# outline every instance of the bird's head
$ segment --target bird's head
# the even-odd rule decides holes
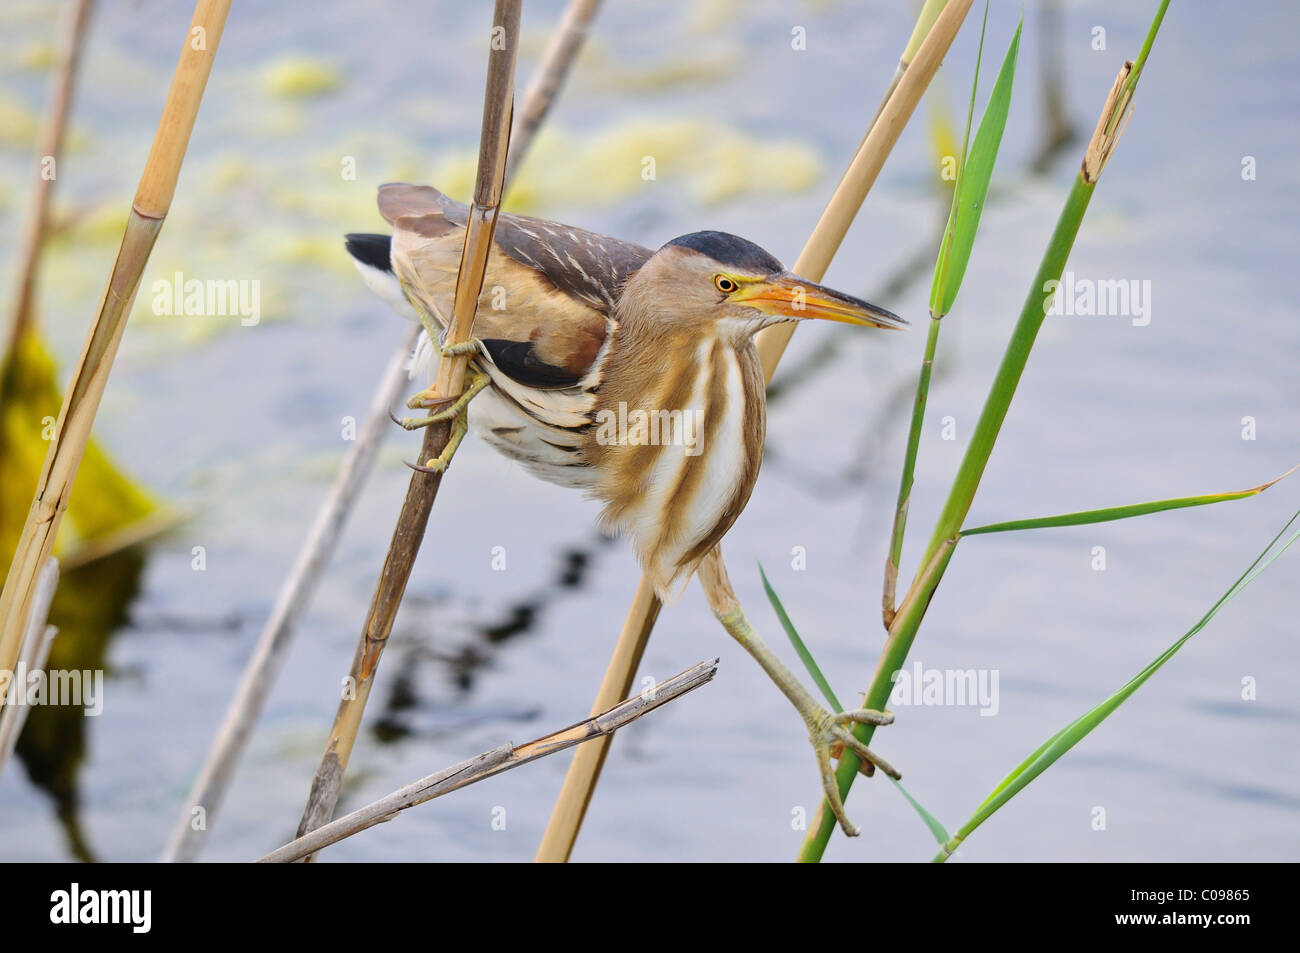
[[[881,328],[903,328],[908,322],[887,310],[797,276],[784,269],[778,260],[759,246],[738,236],[716,231],[701,231],[675,238],[657,251],[628,285],[626,294],[653,300],[652,309],[670,320],[699,325],[715,324],[721,329],[739,337],[751,335],[766,326],[795,320],[820,319]]]

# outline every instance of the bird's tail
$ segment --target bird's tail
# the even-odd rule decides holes
[[[391,235],[352,233],[345,236],[346,248],[363,280],[369,289],[390,305],[395,312],[410,320],[419,322],[418,316],[408,300],[394,272],[391,260]],[[428,372],[433,365],[434,349],[426,333],[422,332],[408,367],[412,379]]]
[[[353,233],[345,236],[346,248],[367,287],[391,306],[398,314],[412,321],[418,321],[418,316],[406,297],[393,269],[391,261],[391,235]]]

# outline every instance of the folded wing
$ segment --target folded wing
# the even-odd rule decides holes
[[[557,389],[585,385],[611,329],[612,313],[626,280],[653,254],[649,249],[602,235],[539,219],[502,213],[498,219],[474,328],[497,368],[516,382],[532,388]],[[423,304],[445,327],[451,313],[469,209],[428,186],[388,184],[379,189],[379,211],[395,229],[390,257],[396,274],[421,295]]]

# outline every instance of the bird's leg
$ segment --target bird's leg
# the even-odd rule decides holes
[[[831,762],[833,746],[842,746],[895,779],[902,777],[893,767],[876,755],[850,731],[856,722],[888,726],[893,720],[892,713],[863,709],[832,713],[821,705],[751,628],[730,584],[719,548],[715,547],[700,563],[698,574],[711,609],[727,631],[750,653],[797,709],[808,727],[827,801],[846,836],[857,836],[859,830],[846,815]]]
[[[441,322],[430,313],[420,296],[409,283],[398,278],[407,299],[415,311],[423,328],[432,343],[437,344],[444,331],[445,322]]]
[[[444,323],[434,316],[419,295],[407,282],[402,281],[401,285],[408,300],[417,314],[421,325],[429,339],[437,349],[441,358],[464,356],[473,357],[484,352],[482,342],[477,339],[443,345],[440,339],[445,332]],[[440,394],[431,386],[412,396],[407,402],[407,407],[413,409],[422,407],[428,408],[447,403],[451,399]],[[450,408],[442,412],[443,416],[433,415],[423,423],[417,423],[410,419],[399,421],[405,428],[410,429],[453,416]]]

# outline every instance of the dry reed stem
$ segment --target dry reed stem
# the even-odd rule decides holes
[[[299,837],[327,823],[331,818],[373,681],[424,534],[443,474],[415,471],[411,479],[347,680],[350,691],[341,700],[326,749],[316,774],[298,831]],[[503,28],[504,47],[490,50],[476,186],[458,275],[448,345],[469,340],[486,269],[502,193],[509,138],[521,0],[496,0],[492,26]],[[435,387],[441,395],[455,396],[463,392],[467,355],[441,359]],[[436,458],[446,446],[451,430],[450,422],[427,426],[422,446],[423,459]]]
[[[608,752],[612,737],[604,737],[582,747],[575,753],[535,858],[537,862],[566,862],[569,858]],[[629,691],[655,622],[662,606],[648,578],[643,575],[593,706],[593,712],[603,711]]]
[[[41,158],[21,247],[16,296],[7,337],[7,350],[0,350],[0,355],[15,352],[19,339],[31,320],[37,272],[42,248],[49,228],[49,205],[57,175],[57,165],[61,158],[63,140],[93,0],[77,0],[69,10],[60,43],[54,90],[46,120],[38,141],[38,154]],[[50,175],[45,174],[44,159],[54,162]]]
[[[57,628],[45,624],[56,589],[59,576],[59,561],[51,556],[38,579],[28,624],[20,652],[20,659],[25,676],[44,670]],[[0,777],[14,749],[30,708],[26,703],[0,708]],[[0,694],[7,694],[12,684],[18,692],[25,687],[20,683],[15,683],[16,673],[6,678],[0,675]]]
[[[792,271],[810,280],[820,281],[893,147],[965,19],[973,0],[949,0],[906,68],[896,72],[893,88],[839,183]],[[569,858],[599,776],[610,741],[607,737],[581,750],[575,756],[535,859],[539,862],[565,862]],[[643,576],[597,698],[597,706],[618,686],[631,684],[661,605]],[[757,346],[768,383],[794,331],[794,323],[767,328],[757,336]]]
[[[594,739],[608,736],[651,711],[711,681],[716,671],[718,658],[700,663],[681,673],[627,699],[605,712],[518,746],[508,743],[414,782],[385,797],[321,827],[262,857],[259,862],[293,862],[368,828],[389,820],[404,810],[511,769]]]
[[[274,611],[264,627],[238,687],[163,854],[163,861],[190,861],[196,857],[206,839],[245,746],[264,707],[296,629],[299,614],[309,599],[336,547],[341,530],[371,471],[389,423],[389,414],[407,379],[403,369],[420,331],[416,327],[400,345],[375,392],[358,440],[349,450],[293,569],[280,588]],[[579,50],[599,0],[572,0],[524,97],[507,159],[506,182],[510,182],[519,160],[549,112]],[[195,807],[203,807],[205,823],[197,831],[193,822]]]
[[[0,600],[0,670],[12,670],[17,659],[39,572],[48,560],[136,292],[151,251],[170,204],[193,125],[229,9],[229,0],[199,0],[180,56],[146,164],[130,212],[120,248],[63,403],[30,511],[15,550]]]

